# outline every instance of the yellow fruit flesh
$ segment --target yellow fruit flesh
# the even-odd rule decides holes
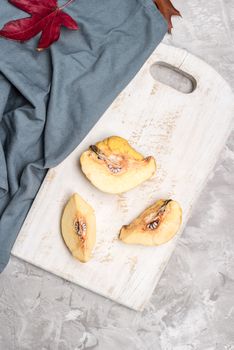
[[[90,149],[82,154],[80,160],[82,170],[86,176],[96,187],[104,192],[111,193],[120,193],[125,192],[137,186],[151,177],[155,173],[156,167],[156,163],[154,157],[147,157],[145,158],[139,153],[134,150],[125,139],[117,136],[112,136],[98,143],[94,146],[91,146]]]
[[[174,236],[178,231],[182,221],[182,210],[180,206],[176,201],[170,200],[159,200],[153,205],[147,209],[129,225],[122,227],[119,235],[119,239],[128,244],[139,244],[149,246],[160,245],[167,242],[174,237]]]
[[[124,155],[136,160],[143,160],[144,158],[141,154],[136,151],[129,145],[128,141],[121,137],[117,136],[112,136],[102,141],[97,143],[96,146],[102,150],[102,151],[108,155],[113,153],[114,154]]]
[[[61,221],[61,225],[62,235],[66,245],[71,252],[73,256],[82,262],[87,262],[91,257],[93,248],[95,244],[96,238],[96,221],[94,212],[91,206],[86,202],[77,194],[73,194],[66,205],[63,212]]]

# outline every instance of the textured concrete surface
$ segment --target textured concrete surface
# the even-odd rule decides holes
[[[201,196],[191,219],[146,310],[141,314],[125,308],[21,261],[12,258],[7,268],[0,276],[0,350],[76,350],[87,349],[112,350],[234,350],[234,195],[234,131],[233,131],[220,157],[218,164]],[[233,0],[214,0],[205,2],[201,0],[174,0],[175,5],[182,11],[183,19],[176,19],[173,36],[165,38],[164,42],[184,48],[205,60],[217,69],[234,88],[234,5]]]

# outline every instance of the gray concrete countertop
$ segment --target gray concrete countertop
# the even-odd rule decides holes
[[[234,350],[234,174],[234,131],[232,133],[213,173],[197,204],[196,208],[158,285],[148,306],[142,314],[132,311],[28,264],[13,257],[5,270],[0,276],[0,350],[80,350],[84,349],[117,350]],[[174,0],[175,6],[182,11],[183,19],[175,18],[173,35],[165,38],[163,42],[184,48],[208,62],[234,87],[234,0]]]

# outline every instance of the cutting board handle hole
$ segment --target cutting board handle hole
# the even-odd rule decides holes
[[[192,76],[176,67],[165,62],[163,62],[159,61],[150,66],[150,73],[153,78],[157,81],[166,85],[182,93],[189,94],[193,92],[196,89],[197,85],[196,79]]]

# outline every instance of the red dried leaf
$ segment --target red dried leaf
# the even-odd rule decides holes
[[[37,49],[40,51],[49,47],[54,42],[58,40],[60,35],[61,26],[67,27],[68,29],[75,30],[79,29],[77,23],[73,20],[71,16],[64,12],[63,9],[74,0],[67,1],[62,7],[58,7],[57,0],[7,0],[13,5],[30,14],[32,16],[21,19],[8,22],[0,31],[0,35],[8,39],[19,41],[27,41],[39,33],[42,32]]]
[[[170,0],[154,0],[154,2],[161,13],[164,17],[168,23],[168,32],[171,33],[171,30],[173,27],[171,19],[172,16],[181,16],[180,12],[173,6]]]

